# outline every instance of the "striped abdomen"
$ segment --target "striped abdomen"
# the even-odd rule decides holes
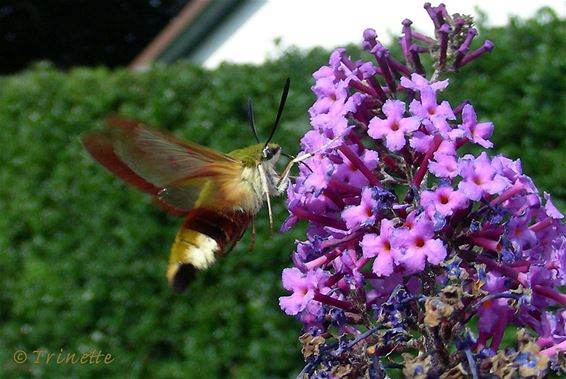
[[[204,270],[214,263],[217,257],[227,254],[242,236],[252,218],[251,214],[239,211],[222,211],[203,208],[194,208],[189,213],[183,225],[177,234],[171,252],[167,273],[167,277],[173,289],[178,292],[183,291],[193,278],[196,270]]]

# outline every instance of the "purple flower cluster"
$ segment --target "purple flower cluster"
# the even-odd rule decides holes
[[[443,5],[435,7],[424,5],[435,26],[434,39],[413,31],[410,20],[404,20],[400,40],[404,62],[396,60],[378,40],[374,29],[364,31],[362,47],[373,55],[373,61],[353,61],[342,48],[333,52],[328,65],[314,72],[316,101],[309,110],[312,128],[301,140],[302,152],[312,154],[299,167],[299,174],[288,190],[289,217],[281,229],[287,230],[300,220],[308,221],[306,241],[298,241],[292,257],[294,266],[283,271],[283,287],[292,293],[279,299],[283,312],[297,317],[304,325],[311,347],[304,373],[348,371],[349,375],[382,377],[388,367],[400,368],[410,378],[412,370],[431,370],[429,374],[449,372],[464,360],[463,371],[495,373],[502,360],[512,360],[520,372],[523,361],[544,371],[550,358],[554,369],[560,370],[560,360],[566,348],[566,295],[559,289],[566,284],[566,229],[562,215],[545,192],[542,197],[532,180],[522,172],[520,161],[497,155],[459,153],[464,145],[477,145],[477,150],[492,148],[493,123],[479,122],[473,106],[467,102],[454,106],[440,96],[449,83],[440,79],[447,71],[455,71],[494,47],[489,41],[470,53],[470,45],[477,33],[468,17],[448,14]],[[503,335],[510,325],[527,329],[533,341],[521,344],[516,356],[502,350]],[[434,70],[428,79],[420,56],[430,54]],[[405,354],[400,362],[391,362],[391,352],[422,352],[417,356]],[[456,346],[457,354],[448,354],[449,346]]]

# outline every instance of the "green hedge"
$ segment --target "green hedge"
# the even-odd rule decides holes
[[[533,177],[539,189],[549,191],[558,202],[562,209],[566,209],[566,40],[566,22],[557,18],[553,12],[548,10],[540,10],[536,18],[524,21],[513,20],[508,27],[483,30],[480,35],[481,39],[491,39],[497,45],[489,56],[481,58],[462,70],[461,75],[454,77],[449,88],[449,94],[454,98],[463,97],[472,100],[479,118],[494,121],[495,131],[492,140],[495,144],[495,151],[500,152],[509,157],[521,159],[524,172]]]
[[[173,295],[164,278],[169,248],[181,221],[151,206],[150,200],[105,172],[82,150],[77,137],[83,131],[99,127],[107,114],[116,113],[170,129],[181,136],[226,152],[254,142],[246,124],[246,97],[253,97],[258,127],[265,139],[274,118],[282,84],[291,75],[292,87],[283,122],[275,138],[289,153],[297,152],[297,141],[308,128],[307,108],[313,103],[311,73],[327,61],[328,52],[316,50],[306,53],[293,51],[261,66],[225,65],[211,72],[183,63],[136,72],[78,68],[65,74],[43,63],[21,74],[0,80],[0,281],[0,369],[2,377],[79,378],[109,377],[192,378],[275,378],[295,375],[301,367],[300,347],[297,340],[301,325],[280,312],[276,299],[283,294],[280,283],[280,270],[289,264],[294,239],[300,238],[301,230],[284,235],[269,233],[265,211],[258,216],[255,250],[246,251],[250,239],[247,235],[232,253],[207,272],[201,273],[184,295]],[[496,50],[452,80],[450,93],[455,104],[466,97],[473,100],[481,120],[492,119],[496,124],[494,140],[499,151],[522,159],[525,169],[543,189],[551,192],[564,202],[566,198],[564,169],[566,57],[565,22],[543,13],[537,19],[481,33],[496,42]],[[108,365],[15,364],[12,356],[20,348],[33,360],[32,350],[44,349],[54,353],[80,353],[94,349],[113,354],[114,361]],[[275,203],[275,219],[279,224],[287,214],[281,199]]]

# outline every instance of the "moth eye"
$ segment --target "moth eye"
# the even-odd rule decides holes
[[[273,156],[275,152],[274,149],[273,149],[269,147],[265,147],[262,152],[264,161],[265,160],[270,160]]]

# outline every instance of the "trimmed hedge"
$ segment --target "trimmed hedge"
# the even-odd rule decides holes
[[[65,377],[98,378],[146,377],[157,378],[273,378],[295,375],[300,367],[299,324],[279,311],[277,299],[281,296],[280,271],[289,264],[294,239],[301,238],[301,230],[282,235],[276,231],[270,236],[265,210],[258,216],[255,249],[248,252],[249,232],[230,255],[199,276],[184,295],[173,295],[164,277],[169,248],[181,221],[151,206],[148,197],[130,188],[101,169],[81,148],[78,137],[81,132],[100,127],[106,114],[115,113],[169,129],[183,137],[226,152],[254,142],[246,124],[246,97],[253,97],[258,129],[264,138],[269,134],[285,77],[291,76],[292,84],[288,105],[275,139],[287,152],[296,153],[298,139],[308,128],[307,109],[313,101],[311,73],[327,61],[328,51],[315,50],[308,52],[291,51],[261,66],[225,65],[211,72],[185,63],[154,67],[144,72],[78,68],[66,73],[41,63],[21,74],[0,79],[0,156],[2,164],[0,179],[0,367],[4,377],[60,378]],[[494,120],[496,150],[523,161],[525,171],[534,177],[539,187],[554,194],[563,210],[566,198],[565,150],[566,22],[544,11],[535,20],[512,22],[508,28],[483,30],[481,37],[494,40],[496,51],[467,68],[452,83],[448,93],[455,105],[465,97],[472,99],[481,120]],[[94,350],[112,354],[114,361],[109,365],[33,364],[33,351],[41,349],[54,353],[80,353]],[[275,219],[279,224],[287,215],[282,198],[275,202]],[[29,362],[18,365],[12,358],[17,348],[28,352]]]
[[[492,121],[495,125],[493,140],[496,151],[514,159],[520,158],[525,172],[533,178],[540,190],[549,191],[562,209],[566,209],[566,41],[566,21],[560,19],[549,9],[541,9],[535,18],[525,21],[514,20],[505,28],[494,28],[481,31],[480,38],[493,40],[497,46],[488,57],[483,57],[464,68],[459,76],[452,81],[447,93],[455,98],[464,96],[472,101],[480,119]]]

